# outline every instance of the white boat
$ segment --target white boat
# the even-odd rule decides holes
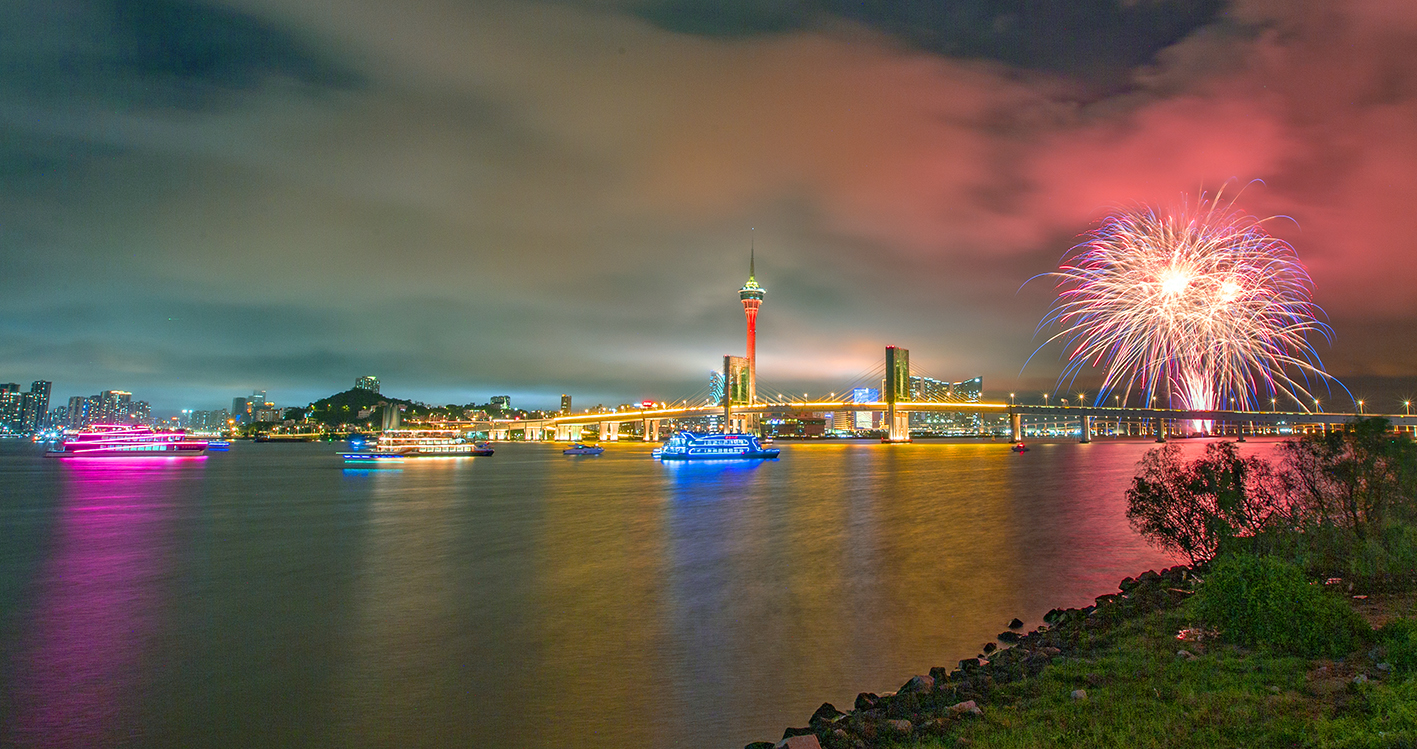
[[[126,458],[200,456],[206,451],[208,443],[204,440],[190,438],[184,431],[158,432],[147,426],[112,424],[96,424],[64,437],[59,449],[45,453],[46,457],[67,458]]]
[[[579,443],[575,443],[570,447],[562,451],[564,455],[583,455],[598,456],[604,452],[604,448],[600,446],[590,446]]]
[[[494,451],[490,446],[467,439],[458,430],[406,429],[386,430],[380,434],[376,443],[366,450],[341,453],[341,457],[348,462],[359,462],[385,460],[399,460],[413,458],[451,458],[492,455]]]
[[[663,447],[653,450],[653,457],[662,460],[724,460],[747,459],[776,459],[780,453],[779,449],[762,447],[756,435],[742,433],[712,434],[697,434],[690,432],[679,432],[668,440]]]

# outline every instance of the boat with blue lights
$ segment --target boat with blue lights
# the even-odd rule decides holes
[[[147,426],[114,424],[94,424],[74,433],[65,435],[59,448],[45,453],[46,457],[65,458],[122,458],[199,456],[204,454],[208,446],[207,441],[190,437],[184,431],[158,432]]]
[[[580,443],[575,443],[570,447],[563,450],[563,455],[579,455],[598,456],[604,452],[604,447],[596,445],[591,446]]]
[[[750,459],[777,459],[781,449],[763,447],[757,436],[745,433],[699,434],[685,431],[677,433],[666,442],[663,447],[653,450],[653,456],[660,460],[727,460]]]
[[[495,451],[489,445],[466,439],[460,431],[453,430],[409,429],[386,430],[380,434],[376,443],[367,450],[341,453],[341,457],[347,462],[365,462],[385,460],[400,460],[416,458],[455,458],[492,455]]]

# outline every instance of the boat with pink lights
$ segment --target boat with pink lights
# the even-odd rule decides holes
[[[158,432],[146,426],[107,424],[90,425],[77,433],[64,435],[60,448],[46,453],[46,457],[67,458],[91,457],[98,458],[163,457],[198,456],[203,455],[207,448],[207,441],[189,437],[184,431],[168,432]]]

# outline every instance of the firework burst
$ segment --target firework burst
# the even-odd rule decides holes
[[[1149,404],[1153,398],[1173,406],[1197,410],[1256,409],[1265,398],[1290,397],[1307,407],[1313,400],[1307,387],[1329,378],[1308,339],[1311,332],[1331,340],[1332,330],[1319,319],[1323,312],[1312,300],[1312,281],[1291,245],[1266,233],[1258,219],[1203,195],[1196,205],[1165,213],[1146,207],[1110,215],[1065,256],[1057,272],[1058,297],[1039,329],[1056,325],[1060,331],[1047,341],[1064,340],[1068,363],[1059,381],[1073,379],[1085,365],[1106,371],[1096,403],[1103,404],[1114,391],[1128,398],[1136,391]]]

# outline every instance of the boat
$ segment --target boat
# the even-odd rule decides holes
[[[223,440],[208,440],[208,451],[229,451],[231,442]]]
[[[346,462],[360,462],[384,460],[400,460],[414,458],[454,458],[491,455],[495,452],[489,445],[468,440],[457,430],[407,429],[386,430],[380,434],[376,443],[365,450],[339,453]]]
[[[45,453],[46,457],[67,458],[116,458],[201,456],[209,446],[207,441],[189,437],[184,431],[158,432],[147,426],[112,424],[96,424],[87,427],[76,433],[65,435],[59,448]]]
[[[724,460],[747,459],[776,459],[780,453],[780,449],[762,447],[757,437],[747,433],[700,434],[684,431],[676,434],[667,441],[664,446],[653,451],[653,457],[662,460]]]
[[[564,455],[583,455],[598,456],[604,452],[603,446],[591,446],[579,443],[575,443],[570,447],[562,451]]]
[[[1019,442],[1011,446],[1011,450],[1018,453],[1026,452],[1030,450],[1023,442]]]

